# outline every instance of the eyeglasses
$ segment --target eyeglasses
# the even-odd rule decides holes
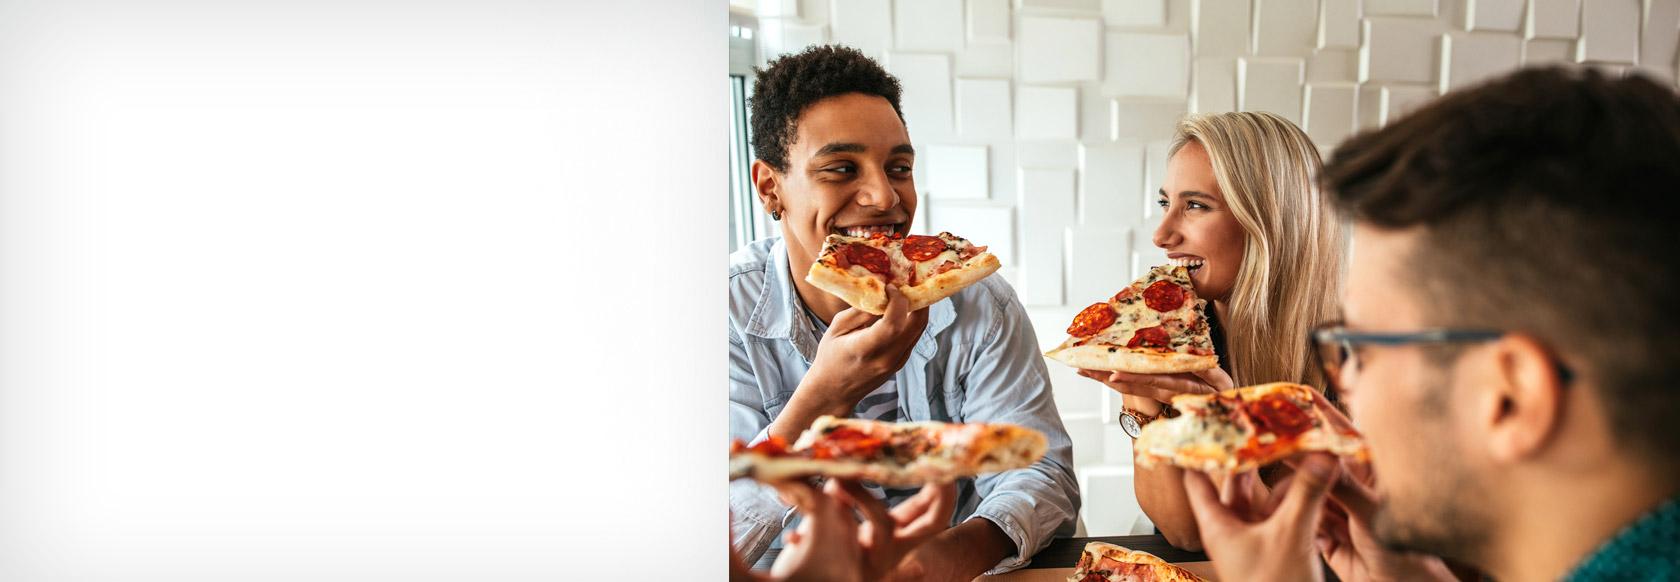
[[[1365,332],[1348,330],[1345,326],[1338,322],[1319,326],[1313,329],[1310,335],[1326,375],[1326,382],[1338,392],[1345,392],[1345,386],[1353,383],[1359,367],[1358,350],[1354,347],[1362,345],[1395,346],[1430,344],[1476,343],[1494,340],[1504,336],[1506,332],[1496,330],[1435,328],[1411,332]],[[1557,370],[1561,381],[1566,384],[1573,378],[1571,372],[1560,363]]]

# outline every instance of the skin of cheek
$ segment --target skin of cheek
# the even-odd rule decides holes
[[[1228,299],[1246,251],[1246,232],[1233,214],[1219,186],[1206,151],[1197,142],[1190,142],[1169,160],[1168,179],[1162,188],[1169,196],[1169,217],[1162,227],[1172,230],[1177,237],[1167,236],[1166,240],[1179,239],[1169,250],[1198,256],[1207,260],[1206,266],[1191,273],[1192,281],[1200,297],[1224,302]],[[1212,199],[1182,196],[1187,191],[1201,192]],[[1210,207],[1191,208],[1192,202]]]
[[[1245,233],[1229,210],[1223,209],[1204,219],[1206,224],[1200,236],[1207,241],[1206,247],[1210,249],[1208,254],[1203,256],[1209,259],[1210,271],[1204,275],[1206,282],[1205,286],[1213,297],[1222,300],[1227,299],[1233,289],[1246,250]]]

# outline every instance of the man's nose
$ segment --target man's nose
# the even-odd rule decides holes
[[[857,201],[860,206],[874,207],[883,210],[891,209],[899,203],[899,196],[884,170],[877,169],[865,172],[864,180],[860,180]]]

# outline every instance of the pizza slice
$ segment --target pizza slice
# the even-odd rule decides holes
[[[1204,311],[1206,302],[1195,295],[1186,267],[1163,265],[1152,268],[1150,272],[1105,301],[1093,304],[1079,313],[1066,331],[1071,337],[1045,355],[1075,368],[1151,374],[1187,372],[1215,368],[1218,364]]]
[[[1316,391],[1305,385],[1279,382],[1238,388],[1211,394],[1180,395],[1173,398],[1171,405],[1180,412],[1179,416],[1155,421],[1145,425],[1134,444],[1139,466],[1149,467],[1164,463],[1184,468],[1214,473],[1233,473],[1247,471],[1285,458],[1300,452],[1319,451],[1365,458],[1368,450],[1359,434],[1338,415],[1327,414],[1322,408],[1330,406]]]
[[[912,486],[1026,467],[1038,461],[1047,450],[1047,440],[1041,432],[1016,425],[1000,423],[887,422],[822,416],[791,447],[775,436],[750,446],[738,440],[732,444],[729,469],[731,479],[747,477],[766,482],[817,476],[866,480],[888,486]]]
[[[1066,582],[1202,582],[1202,578],[1187,570],[1167,562],[1158,557],[1143,551],[1136,551],[1120,546],[1103,542],[1090,542],[1085,546],[1073,573]]]
[[[909,301],[911,311],[929,306],[988,276],[1000,268],[999,260],[983,246],[977,246],[965,239],[943,232],[936,236],[876,234],[868,237],[856,237],[837,234],[829,235],[820,254],[807,275],[808,282],[841,298],[854,307],[875,315],[883,314],[887,305],[886,284],[897,285]]]

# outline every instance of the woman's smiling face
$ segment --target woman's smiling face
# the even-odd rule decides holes
[[[1199,142],[1189,141],[1169,159],[1165,179],[1157,202],[1163,209],[1163,220],[1153,236],[1153,244],[1167,251],[1168,258],[1189,267],[1193,285],[1200,297],[1216,301],[1226,301],[1229,297],[1246,250],[1245,232],[1228,205],[1215,177],[1207,151]]]

